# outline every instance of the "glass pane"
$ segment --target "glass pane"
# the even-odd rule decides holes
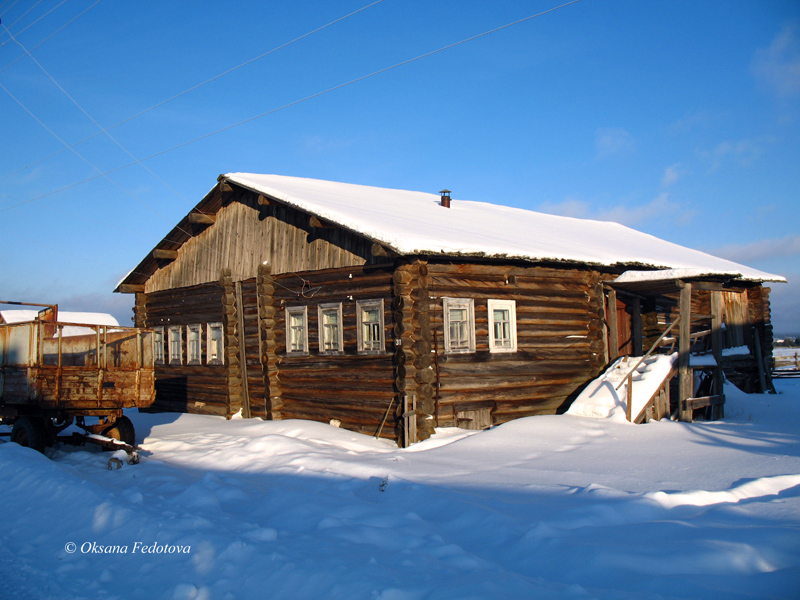
[[[328,309],[322,311],[322,325],[323,347],[323,351],[339,351],[339,315],[337,309]]]
[[[209,331],[208,356],[207,358],[208,362],[222,362],[222,326],[218,324],[209,325]]]
[[[450,317],[450,321],[463,321],[467,319],[467,310],[460,308],[451,308],[449,311]]]

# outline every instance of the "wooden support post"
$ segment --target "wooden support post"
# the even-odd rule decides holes
[[[642,325],[641,302],[641,298],[635,298],[632,302],[631,327],[632,337],[632,351],[635,356],[640,356],[644,353],[643,346],[643,332]]]
[[[713,387],[712,394],[717,395],[723,395],[723,387],[724,377],[722,352],[723,340],[723,333],[722,329],[723,321],[723,303],[720,291],[711,291],[712,332],[711,337],[712,350],[717,366],[714,371],[713,376]],[[723,418],[723,405],[714,405],[712,408],[712,420]]]
[[[607,299],[608,342],[609,362],[612,362],[619,358],[619,338],[617,316],[617,296],[615,290],[612,288],[608,290]]]
[[[242,384],[242,414],[243,418],[251,418],[247,367],[246,346],[246,339],[243,301],[241,281],[236,281],[235,287],[237,318],[237,328],[239,348],[239,373]]]
[[[679,336],[679,355],[678,359],[679,379],[679,421],[692,421],[694,411],[686,405],[686,401],[693,396],[693,373],[690,365],[691,333],[691,296],[692,288],[691,284],[679,281],[680,291],[679,309],[680,313]]]
[[[147,319],[147,298],[145,293],[135,293],[135,300],[133,309],[134,317],[133,316],[134,327],[140,328],[144,328],[148,326]]]
[[[754,325],[753,329],[754,335],[754,355],[757,365],[759,379],[760,393],[767,393],[767,385],[764,361],[763,358],[763,350],[761,344],[760,335],[758,329]]]
[[[627,400],[626,415],[628,422],[632,422],[633,418],[632,406],[633,394],[633,386],[632,371],[627,378],[627,387],[626,394]]]
[[[230,269],[223,268],[220,275],[220,282],[223,289],[222,299],[223,313],[223,330],[227,388],[228,401],[227,414],[228,419],[242,407],[242,383],[240,375],[239,342],[238,338],[237,323],[236,297]]]
[[[276,305],[274,295],[274,280],[269,263],[265,262],[258,266],[257,282],[259,311],[259,333],[261,341],[261,361],[265,387],[266,416],[267,420],[282,420],[281,410],[283,406],[275,338],[276,316]]]

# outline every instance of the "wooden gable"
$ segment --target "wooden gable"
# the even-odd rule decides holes
[[[267,261],[275,274],[372,264],[381,260],[372,253],[373,241],[341,228],[327,224],[307,213],[242,188],[233,187],[230,192],[224,193],[214,214],[194,211],[165,238],[140,267],[130,280],[138,275],[146,293],[196,285],[218,280],[221,269],[229,267],[234,281],[255,277],[259,265]],[[146,266],[145,273],[141,273],[141,266]],[[205,217],[202,222],[194,215]]]

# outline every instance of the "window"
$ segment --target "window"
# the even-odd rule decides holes
[[[515,352],[517,349],[517,333],[516,322],[515,301],[511,300],[496,300],[490,299],[487,303],[488,310],[489,340],[489,348],[490,352]]]
[[[168,347],[169,365],[178,365],[182,364],[182,345],[181,326],[175,326],[168,327]]]
[[[187,364],[192,365],[198,365],[202,364],[201,357],[201,325],[187,325]]]
[[[219,322],[207,324],[207,364],[216,365],[220,365],[224,364],[223,349],[223,325]]]
[[[307,306],[298,306],[296,307],[286,307],[286,324],[287,330],[286,339],[287,354],[303,354],[308,353]]]
[[[357,334],[358,348],[359,352],[370,353],[384,352],[384,316],[383,299],[378,300],[373,300],[357,301],[356,305],[357,317]]]
[[[445,352],[450,353],[462,353],[475,352],[474,300],[470,299],[452,298],[444,298],[444,324]]]
[[[162,365],[165,364],[164,333],[164,327],[155,327],[153,337],[153,351],[154,363]]]
[[[336,303],[334,304],[321,304],[318,308],[319,332],[319,349],[320,353],[332,354],[343,352],[342,303]]]

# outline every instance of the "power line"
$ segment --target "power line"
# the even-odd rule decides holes
[[[3,26],[6,32],[10,35],[12,40],[17,43],[42,71],[65,96],[95,125],[112,141],[138,164],[139,164],[149,173],[174,193],[188,202],[185,198],[138,159],[120,142],[109,133],[66,91],[44,67],[10,32],[5,26]],[[64,142],[59,137],[58,140]]]
[[[22,19],[32,10],[41,3],[42,0],[36,0],[38,1],[34,4],[26,11],[19,17],[18,17],[16,21],[12,22],[10,26],[8,27],[12,27]],[[2,45],[6,44],[4,42]]]
[[[125,123],[126,123],[184,95],[254,62],[320,31],[361,12],[383,1],[384,0],[377,0],[363,7],[291,40],[225,71],[164,100],[118,122],[104,129],[75,143],[70,147],[75,147]],[[47,160],[65,151],[70,148],[64,148],[58,151],[4,176],[0,178],[0,182],[4,179]]]
[[[96,0],[96,1],[42,40],[31,48],[30,51],[33,51],[87,12],[103,0]],[[23,32],[31,26],[46,16],[66,2],[66,0],[63,1],[27,27],[21,30],[17,35]],[[0,73],[2,73],[21,60],[25,55],[19,57],[2,69],[0,69]],[[3,42],[0,46],[4,45],[8,42]]]
[[[0,13],[0,17],[10,10],[13,6],[17,4],[19,0],[16,0],[11,4],[4,10]]]
[[[146,161],[242,125],[345,87],[444,51],[475,40],[577,3],[582,0],[572,0],[563,4],[467,38],[381,69],[286,104],[179,144],[144,157],[140,161]],[[107,174],[112,173],[137,164],[133,162],[114,168],[100,175],[94,176],[11,206],[0,209],[1,212],[38,200],[93,180]]]

